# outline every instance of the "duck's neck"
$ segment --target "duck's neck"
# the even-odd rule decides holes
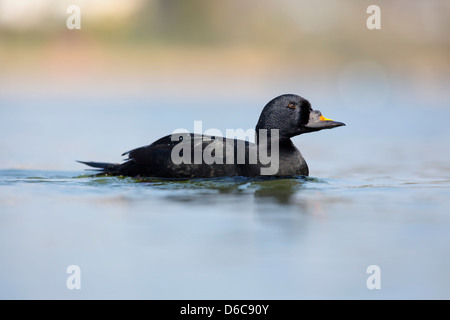
[[[280,148],[288,148],[295,147],[290,138],[279,135],[279,129],[260,129],[256,128],[255,141],[259,148],[266,147],[271,151],[273,145],[274,148],[282,147]]]
[[[290,139],[279,135],[279,130],[270,130],[263,129],[259,130],[256,130],[256,138],[258,158],[259,163],[262,165],[261,170],[261,175],[275,175],[279,173],[280,165],[282,166],[283,159],[287,158],[286,157],[286,151],[290,153],[295,150],[295,147]]]
[[[309,173],[308,167],[299,150],[295,146],[290,138],[281,136],[280,137],[276,131],[258,130],[256,132],[256,138],[259,162],[266,167],[261,169],[265,171],[260,174],[265,175],[278,175],[282,176],[295,175],[308,175]]]

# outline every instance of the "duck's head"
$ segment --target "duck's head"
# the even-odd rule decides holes
[[[286,94],[277,97],[270,101],[263,109],[256,127],[256,132],[260,129],[265,129],[269,130],[274,129],[278,129],[280,138],[289,138],[304,133],[318,131],[324,129],[329,129],[345,125],[344,123],[335,121],[324,117],[319,110],[313,110],[309,101],[297,95],[290,94]]]

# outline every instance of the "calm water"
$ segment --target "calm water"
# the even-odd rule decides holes
[[[63,299],[96,298],[181,299],[223,299],[394,298],[450,298],[450,134],[448,109],[437,106],[404,103],[390,109],[376,108],[366,109],[338,108],[329,101],[319,101],[324,115],[347,123],[347,127],[302,136],[294,139],[310,166],[311,178],[271,179],[226,178],[183,181],[152,180],[141,182],[129,178],[89,177],[83,166],[73,160],[119,161],[122,152],[151,142],[177,128],[192,129],[193,120],[204,120],[205,128],[250,128],[255,124],[261,108],[254,100],[242,109],[243,101],[226,111],[218,104],[213,113],[204,105],[190,104],[189,108],[176,103],[171,110],[157,108],[146,101],[134,102],[116,101],[99,106],[97,101],[29,101],[25,99],[2,102],[1,148],[0,193],[0,298]],[[68,265],[78,265],[81,271],[81,289],[69,290],[66,285]],[[369,265],[380,266],[381,289],[369,290],[366,285]]]

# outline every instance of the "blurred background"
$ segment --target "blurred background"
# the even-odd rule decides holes
[[[361,66],[389,77],[400,76],[409,80],[407,84],[420,99],[431,99],[435,92],[447,88],[450,65],[449,50],[450,40],[448,36],[450,4],[444,0],[422,2],[400,1],[381,3],[382,29],[370,31],[366,28],[367,7],[375,1],[339,1],[323,0],[319,2],[304,0],[259,1],[255,0],[238,1],[176,0],[94,0],[61,0],[0,0],[0,15],[2,96],[21,95],[25,91],[34,97],[103,95],[128,96],[168,93],[175,95],[198,95],[207,92],[222,97],[237,93],[252,96],[281,83],[314,82],[317,87],[337,76],[356,71],[351,63],[360,59],[373,64]],[[66,29],[67,9],[73,3],[81,8],[81,31]]]
[[[416,132],[413,128],[428,128],[433,135],[446,135],[439,126],[439,116],[425,124],[427,108],[448,109],[450,75],[450,2],[443,0],[414,2],[403,0],[388,2],[345,0],[341,1],[283,0],[276,1],[140,0],[0,0],[0,112],[2,127],[0,168],[77,169],[76,158],[120,161],[119,153],[150,142],[179,128],[192,130],[193,120],[204,120],[204,128],[253,128],[264,105],[275,96],[285,93],[301,94],[327,116],[351,125],[359,134],[382,143],[394,134]],[[369,15],[366,11],[370,4],[378,4],[381,9],[381,30],[370,30],[365,26]],[[354,136],[354,131],[345,130],[320,135],[311,147],[311,158],[323,136],[331,143]],[[81,30],[68,30],[66,22],[70,15],[65,11],[73,3],[81,9]],[[395,114],[400,105],[406,109]]]

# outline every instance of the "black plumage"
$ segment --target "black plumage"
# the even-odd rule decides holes
[[[297,95],[287,94],[276,97],[265,106],[256,125],[256,143],[235,139],[186,133],[168,135],[147,146],[137,148],[123,154],[128,156],[124,163],[119,164],[78,161],[92,167],[98,168],[101,174],[137,177],[181,178],[204,178],[230,176],[256,176],[265,175],[284,176],[309,175],[309,170],[306,161],[290,139],[300,134],[338,127],[346,124],[324,118],[319,111],[312,109],[309,101]]]

